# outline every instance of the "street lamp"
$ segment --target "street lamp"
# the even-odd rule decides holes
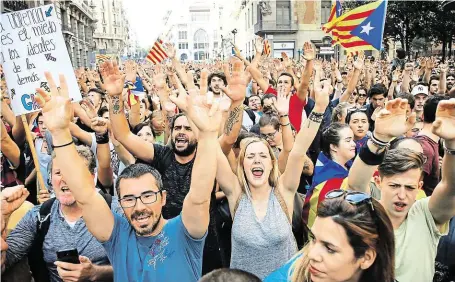
[[[303,54],[303,50],[302,49],[298,49],[298,54],[299,56],[298,60],[300,63],[302,52]]]
[[[238,29],[234,29],[230,32],[233,34],[234,38],[234,45],[235,43],[235,36],[238,31],[236,30]]]
[[[224,44],[225,38],[224,40],[223,35],[221,35],[221,40],[222,40],[221,44],[222,52],[222,58],[224,62]]]

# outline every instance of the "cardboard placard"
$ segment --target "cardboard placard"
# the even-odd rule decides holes
[[[67,81],[70,98],[74,101],[80,101],[82,98],[68,53],[54,5],[50,4],[38,7],[0,15],[0,62],[3,66],[13,111],[16,116],[40,110],[40,106],[35,102],[36,88],[42,88],[49,92],[50,90],[43,72],[49,71],[58,87],[59,81],[59,74],[63,74]]]

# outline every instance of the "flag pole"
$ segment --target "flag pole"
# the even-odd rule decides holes
[[[46,190],[46,186],[44,185],[44,181],[43,177],[41,173],[39,161],[34,144],[33,138],[27,121],[26,116],[27,115],[23,114],[22,113],[21,118],[24,128],[26,136],[26,139],[29,145],[33,160],[37,177],[37,200],[39,201],[40,190]],[[47,145],[50,146],[50,144]]]

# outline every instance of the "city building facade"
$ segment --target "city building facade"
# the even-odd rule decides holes
[[[218,0],[194,0],[192,1],[180,1],[182,9],[180,14],[175,13],[166,15],[163,20],[165,28],[163,34],[164,39],[174,44],[176,49],[178,58],[183,61],[188,60],[202,61],[201,60],[220,58],[221,34],[221,19],[224,7],[222,1]]]
[[[42,0],[26,1],[2,1],[1,10],[2,13],[7,13],[54,3],[58,19],[59,19],[70,59],[75,68],[84,67],[90,67],[91,65],[90,55],[93,51],[93,33],[96,20],[93,10],[93,3],[86,0],[56,1],[46,1]]]
[[[123,5],[122,0],[91,0],[94,4],[94,9],[97,19],[96,26],[93,37],[94,41],[94,49],[96,54],[108,54],[118,56],[122,56],[127,55],[129,44],[130,46],[129,37],[129,25]]]
[[[244,56],[248,59],[252,59],[255,53],[254,46],[254,40],[257,35],[268,39],[270,43],[272,51],[271,56],[275,58],[280,58],[282,51],[292,58],[299,58],[303,53],[303,46],[304,42],[308,41],[312,42],[316,49],[317,56],[328,59],[336,55],[336,49],[332,48],[331,44],[332,38],[322,31],[322,25],[327,22],[330,15],[332,0],[311,1],[287,0],[275,0],[277,1],[263,0],[259,1],[253,0],[234,0],[228,17],[224,19],[223,26],[227,26],[222,35],[227,38],[227,42],[235,42]],[[231,54],[231,47],[227,44],[223,44],[225,48],[222,53]]]

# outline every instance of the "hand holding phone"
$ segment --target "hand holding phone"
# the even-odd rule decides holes
[[[79,255],[77,249],[73,249],[69,250],[57,251],[57,260],[59,261],[76,264],[80,264]]]

